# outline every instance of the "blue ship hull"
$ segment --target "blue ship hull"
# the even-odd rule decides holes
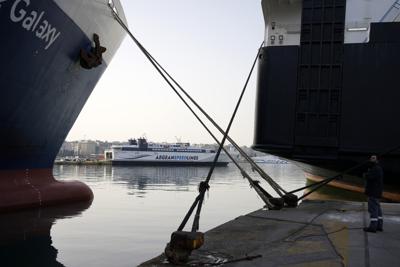
[[[5,2],[0,9],[0,34],[2,38],[0,46],[0,78],[3,95],[0,106],[0,164],[0,169],[51,168],[54,160],[63,142],[100,77],[106,68],[104,64],[95,69],[85,70],[79,66],[79,52],[81,48],[87,48],[91,46],[91,41],[85,34],[53,1],[40,0],[31,2],[31,9],[44,10],[48,21],[62,33],[50,48],[44,50],[43,41],[39,38],[35,38],[35,34],[23,28],[20,23],[16,23],[11,20],[9,15],[11,7],[6,6],[14,3],[14,1]]]
[[[90,70],[82,68],[79,63],[79,53],[81,49],[89,50],[92,45],[91,37],[80,28],[86,25],[79,25],[57,5],[56,1],[46,0],[25,1],[17,0],[7,0],[0,3],[0,36],[2,36],[0,44],[0,79],[2,95],[0,107],[0,183],[3,188],[7,188],[7,196],[0,197],[0,210],[4,209],[42,205],[46,204],[43,188],[55,182],[52,173],[53,162],[63,142],[99,79],[107,67],[107,62]],[[48,203],[52,203],[81,199],[92,199],[92,194],[85,184],[76,185],[78,189],[72,189],[68,196],[50,197]],[[118,24],[114,22],[110,12],[110,21],[115,24],[109,25],[110,36],[100,36],[100,41],[109,38],[119,39],[119,45],[124,35]],[[10,186],[13,180],[28,190],[34,190],[39,197],[25,197],[31,193],[15,195],[22,188]],[[68,191],[68,184],[58,187],[59,192]],[[109,48],[106,53],[115,53]],[[94,26],[88,28],[97,28],[93,21]],[[74,5],[73,1],[68,5]]]

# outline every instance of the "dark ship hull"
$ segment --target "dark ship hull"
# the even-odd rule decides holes
[[[259,61],[259,65],[254,144],[255,149],[297,161],[309,174],[324,177],[343,171],[368,159],[371,154],[379,154],[395,148],[400,145],[400,126],[397,122],[400,112],[398,101],[400,97],[398,74],[400,67],[400,4],[392,1],[327,1],[285,1],[263,0],[263,6],[266,22],[266,46],[262,49]],[[400,186],[400,149],[382,156],[381,161],[385,174],[385,184]],[[359,177],[367,168],[361,167],[349,174]],[[296,28],[293,23],[299,23]]]
[[[2,94],[0,108],[0,210],[6,210],[47,205],[82,200],[91,200],[93,195],[89,187],[79,182],[59,182],[54,179],[52,172],[54,160],[63,142],[96,84],[122,41],[124,34],[120,27],[113,17],[106,1],[100,5],[98,1],[78,1],[42,0],[32,1],[8,0],[0,2],[0,34],[2,38],[0,44],[0,81]],[[100,66],[89,70],[80,67],[79,54],[81,49],[88,51],[92,46],[93,33],[98,33],[102,45],[108,48]]]

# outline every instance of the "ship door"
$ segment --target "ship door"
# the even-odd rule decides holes
[[[338,145],[340,125],[340,104],[342,88],[343,54],[346,0],[327,1],[317,0],[303,0],[300,51],[298,69],[297,94],[295,125],[295,155],[316,153],[321,156],[321,152],[328,157],[336,157]]]

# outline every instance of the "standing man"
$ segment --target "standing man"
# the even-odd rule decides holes
[[[383,171],[379,163],[376,155],[372,155],[369,160],[370,166],[368,170],[364,175],[366,180],[365,193],[368,198],[368,211],[370,215],[370,223],[369,227],[365,227],[363,231],[370,232],[383,231],[383,221],[382,212],[380,204],[380,198],[382,197],[383,185]]]

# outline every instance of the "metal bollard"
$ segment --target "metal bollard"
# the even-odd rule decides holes
[[[287,194],[283,196],[283,199],[287,206],[290,207],[297,207],[298,205],[298,196],[297,196],[293,194]]]
[[[171,234],[171,240],[167,245],[164,252],[169,262],[175,264],[179,264],[186,263],[189,259],[189,257],[192,251],[201,247],[204,243],[204,234],[201,232],[192,232],[180,231],[176,231]]]

